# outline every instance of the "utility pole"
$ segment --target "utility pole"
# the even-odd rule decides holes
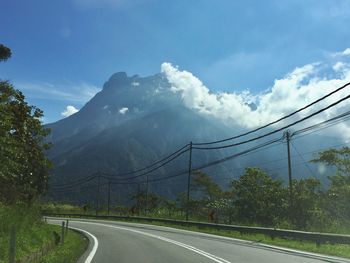
[[[287,130],[285,133],[287,144],[288,162],[288,173],[289,183],[290,207],[290,211],[293,205],[293,193],[292,176],[291,162],[290,145],[290,132]]]
[[[186,221],[188,221],[189,217],[189,212],[190,192],[191,175],[192,167],[192,140],[190,143],[189,160],[188,180],[187,183],[187,195],[186,212]]]
[[[111,187],[111,183],[109,180],[108,185],[108,192],[107,207],[107,214],[109,217],[110,211],[110,193]]]
[[[140,213],[140,206],[141,208],[140,201],[141,191],[140,187],[140,183],[137,183],[137,214],[139,217]]]
[[[146,181],[146,217],[148,214],[148,191],[149,189],[148,188],[149,178],[147,174]]]
[[[96,208],[96,216],[98,216],[99,206],[100,190],[100,174],[99,172],[98,179],[97,193]]]

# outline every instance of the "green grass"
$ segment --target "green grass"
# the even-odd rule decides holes
[[[58,226],[49,225],[42,221],[39,207],[33,206],[29,207],[25,205],[21,205],[5,206],[0,203],[0,263],[8,263],[9,241],[11,228],[14,226],[16,230],[16,260],[22,260],[42,250],[43,247],[49,246],[53,247],[52,251],[61,251],[62,254],[58,257],[56,257],[56,261],[46,261],[49,262],[74,262],[76,259],[78,254],[82,254],[87,244],[86,238],[81,235],[71,231],[72,235],[68,235],[67,243],[62,248],[59,246],[55,247],[53,231],[60,233],[60,230]],[[57,260],[65,255],[69,255],[65,257],[65,261]],[[74,261],[68,261],[69,257]],[[73,250],[70,253],[69,250]]]
[[[88,239],[82,234],[72,230],[69,230],[65,238],[63,245],[59,245],[52,250],[42,259],[41,263],[72,263],[76,262],[86,249],[88,245]],[[60,230],[60,226],[49,226],[55,229],[58,233]]]

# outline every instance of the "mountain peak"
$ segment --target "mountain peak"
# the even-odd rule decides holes
[[[128,77],[126,72],[119,72],[115,73],[111,76],[109,80],[115,79],[115,80],[119,79],[123,80],[121,79],[127,79]]]
[[[104,88],[107,88],[115,86],[123,86],[129,84],[129,83],[132,79],[133,78],[129,78],[126,72],[116,72],[118,73],[114,73],[104,85]]]

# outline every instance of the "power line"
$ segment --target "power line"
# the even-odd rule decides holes
[[[314,171],[312,170],[308,164],[308,163],[299,152],[296,147],[291,140],[291,144],[294,149],[297,153],[300,158],[304,161],[305,165],[307,168],[311,173],[315,178],[315,176]]]
[[[79,186],[86,183],[91,181],[95,179],[96,178],[98,178],[98,176],[94,175],[95,176],[90,176],[83,181],[76,181],[73,183],[69,185],[59,186],[51,187],[51,189],[56,190],[58,189],[59,190],[61,189],[72,188],[76,186]]]
[[[274,168],[271,169],[263,167],[251,166],[249,167],[253,167],[258,168],[265,172],[273,172],[285,169],[286,169],[289,167],[286,165],[282,166],[281,166]],[[232,179],[236,179],[233,177],[220,177],[214,181],[223,181]],[[293,164],[293,168],[294,167],[300,166],[306,163],[308,163],[308,161],[304,161],[302,162],[298,162],[300,163]],[[240,169],[242,170],[246,169],[244,168]]]
[[[348,120],[350,119],[350,111],[348,111],[344,113],[332,118],[322,122],[310,126],[296,131],[292,133],[291,137],[297,135],[310,131],[312,132],[305,134],[308,135],[317,131],[330,127]]]
[[[166,157],[147,166],[143,168],[129,172],[123,173],[113,174],[102,172],[96,172],[92,175],[86,178],[82,178],[72,182],[63,184],[55,185],[50,186],[54,188],[60,187],[64,187],[68,184],[68,185],[75,184],[80,184],[85,183],[90,180],[95,178],[96,176],[100,174],[103,178],[109,179],[112,177],[120,177],[126,175],[137,173],[141,171],[146,170],[160,163],[164,162],[164,163],[151,170],[136,176],[119,179],[121,180],[125,180],[137,178],[150,173],[164,166],[177,158],[189,150],[190,149],[185,149],[187,148],[189,144],[187,144],[181,148]]]
[[[154,166],[167,160],[171,158],[170,160],[163,164],[145,173],[135,176],[128,178],[124,178],[120,180],[126,180],[136,178],[145,175],[154,171],[162,167],[168,163],[187,151],[181,151],[186,148],[190,145],[186,143],[186,145],[169,155],[164,158],[153,163],[147,166],[133,171],[116,174],[101,173],[104,175],[116,177],[117,176],[121,176],[133,174],[149,169]],[[244,136],[262,129],[272,125],[280,121],[292,116],[301,111],[311,106],[328,97],[350,85],[350,83],[348,83],[317,100],[277,120],[260,127],[256,129],[242,134],[237,136],[222,140],[213,142],[205,143],[195,143],[192,145],[207,145],[230,140],[238,138]],[[214,149],[221,149],[235,146],[239,145],[260,139],[292,126],[313,116],[327,109],[336,105],[349,97],[348,96],[322,109],[300,120],[286,126],[282,128],[260,136],[242,142],[224,146],[216,147],[208,147],[204,148],[200,147],[193,147],[193,149],[207,149],[205,150]],[[87,182],[95,177],[91,176],[87,178],[82,178],[75,181],[73,183],[77,184]],[[72,182],[67,183],[57,185],[53,185],[50,187],[64,187],[72,184]],[[173,158],[170,157],[177,155]],[[180,153],[179,155],[175,154]],[[296,135],[296,133],[293,134]]]
[[[83,182],[92,178],[95,178],[97,174],[99,173],[95,172],[94,173],[87,177],[77,179],[77,180],[61,184],[56,184],[58,185],[54,184],[49,186],[54,188],[58,187],[63,187],[67,185],[76,184],[83,183]]]
[[[312,117],[335,106],[344,101],[350,98],[350,95],[347,95],[347,96],[317,111],[305,117],[278,129],[253,138],[251,139],[236,143],[222,146],[206,147],[193,147],[193,149],[206,150],[210,150],[227,148],[240,145],[258,140],[276,133],[291,127]]]
[[[297,135],[305,131],[308,131],[320,127],[325,124],[332,125],[338,124],[344,117],[349,118],[350,111],[344,113],[332,118],[327,120],[294,132],[293,135]],[[271,144],[276,141],[273,139],[272,143],[268,142],[256,147],[251,148],[247,150],[222,159],[224,162],[228,158],[230,159],[235,157],[239,157],[245,155],[249,153],[254,153],[276,146]],[[84,178],[77,181],[73,184],[71,183],[63,185],[62,188],[72,188],[76,186],[84,184],[96,178],[98,173],[95,173],[88,177],[89,178]],[[305,161],[305,159],[301,156],[308,154],[316,152],[326,148],[342,146],[350,143],[342,143],[344,144],[339,144],[303,153],[302,154],[296,149],[293,143],[292,145],[295,149],[300,157]],[[112,181],[116,179],[110,177],[101,175],[100,177],[105,179],[114,184],[139,184],[135,182],[128,182]],[[187,172],[180,172],[182,173],[150,180],[150,182],[155,182],[160,181],[182,175]],[[268,163],[280,161],[287,159],[288,158],[280,158],[272,161],[261,163],[251,165],[253,166],[264,165]],[[194,169],[203,169],[207,167],[201,166]],[[233,171],[243,170],[246,168],[238,168]],[[124,181],[131,178],[123,178],[122,181]],[[310,167],[307,168],[312,172]],[[294,155],[291,157],[295,157],[298,155]],[[215,165],[210,163],[210,166]],[[150,171],[146,173],[153,172]],[[143,176],[143,174],[138,176]],[[182,154],[181,152],[178,154]]]
[[[152,167],[167,160],[175,155],[177,157],[184,153],[188,151],[188,149],[187,150],[183,150],[187,148],[188,148],[189,145],[190,144],[186,144],[186,145],[182,147],[166,157],[153,163],[152,164],[134,171],[127,172],[115,174],[102,173],[105,175],[110,176],[123,176],[133,174],[142,171],[147,170]],[[176,159],[174,158],[170,159],[172,160]],[[178,154],[179,153],[181,154]]]
[[[113,178],[115,175],[112,177],[101,175],[100,174],[96,176],[97,175],[88,177],[88,179],[82,182],[80,181],[76,183],[66,186],[60,187],[56,187],[53,189],[61,188],[65,189],[66,188],[72,188],[76,186],[84,184],[96,178],[100,178],[98,177],[105,179],[115,182],[117,182],[129,180],[137,178],[153,172],[156,170],[157,170],[164,166],[168,163],[172,161],[184,153],[188,151],[188,149],[187,149],[180,152],[172,158],[170,159],[166,162],[161,165],[150,170],[144,173],[140,174],[136,176],[126,178],[118,179],[116,180],[118,181],[112,181],[117,179]]]
[[[154,171],[159,169],[175,159],[184,153],[188,151],[188,149],[181,151],[176,151],[177,154],[170,159],[158,166],[144,173],[131,177],[119,179],[118,181],[114,181],[116,176],[122,176],[119,174],[111,176],[105,176],[106,173],[98,173],[96,172],[86,178],[82,178],[71,183],[67,183],[62,185],[53,187],[54,190],[62,190],[72,188],[79,186],[86,183],[91,181],[97,177],[106,179],[110,182],[114,184],[133,184],[129,182],[122,183],[124,181],[136,178],[150,173]],[[203,169],[226,161],[237,157],[245,155],[249,153],[257,152],[272,146],[271,145],[277,142],[282,140],[283,138],[272,140],[246,150],[218,160],[205,164],[194,169]],[[328,127],[339,123],[345,119],[349,119],[350,111],[349,111],[335,117],[308,127],[298,130],[291,135],[296,135],[319,128],[326,125]],[[182,175],[185,172],[180,172],[182,173],[150,180],[150,182],[155,182]],[[293,143],[292,145],[295,149],[300,157],[304,160],[304,159],[297,149],[295,147]],[[309,166],[308,169],[312,172]],[[184,147],[180,149],[184,149]],[[175,154],[169,155],[171,156]]]
[[[163,167],[164,166],[177,158],[188,151],[190,150],[188,149],[187,149],[180,152],[176,155],[167,161],[160,165],[146,172],[135,176],[120,179],[116,179],[122,181],[134,179],[151,173]],[[112,178],[116,175],[110,174],[111,175],[106,178],[112,179],[110,178],[114,179],[116,178]]]
[[[220,159],[214,161],[200,166],[193,169],[194,170],[198,170],[210,167],[211,166],[230,160],[239,156],[245,155],[251,152],[253,152],[257,150],[267,146],[274,143],[281,141],[283,138],[284,137],[280,138],[274,139],[259,145],[243,151]]]
[[[242,137],[258,131],[268,127],[279,122],[292,116],[308,108],[338,92],[346,87],[350,85],[350,82],[349,82],[333,91],[318,99],[309,104],[308,104],[301,108],[287,115],[269,123],[255,129],[239,135],[225,139],[210,142],[194,143],[192,144],[197,146],[202,145],[209,145],[224,142]]]

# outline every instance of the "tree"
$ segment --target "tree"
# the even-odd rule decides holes
[[[299,229],[306,229],[314,225],[315,221],[319,220],[320,208],[320,202],[322,195],[321,187],[321,183],[318,179],[314,178],[306,178],[308,179],[293,180],[293,204],[291,216],[291,220],[294,226],[295,226]]]
[[[148,211],[152,211],[156,209],[159,206],[160,200],[159,196],[154,193],[148,193],[147,195],[145,191],[140,191],[133,195],[131,199],[136,201],[136,207],[139,212],[143,210],[144,211],[146,212],[146,207]]]
[[[218,198],[222,195],[222,191],[220,187],[215,183],[211,177],[201,171],[198,170],[193,172],[193,182],[191,186],[192,190],[197,193],[201,195],[201,197],[205,200],[210,201],[214,200]]]
[[[323,163],[327,165],[328,166],[335,167],[337,170],[337,175],[348,176],[350,176],[350,148],[348,147],[342,147],[344,148],[336,149],[329,149],[322,152],[319,152],[317,158],[312,160],[312,162],[317,163]]]
[[[335,174],[327,177],[330,181],[330,187],[326,193],[325,202],[325,210],[328,212],[329,216],[333,218],[333,221],[350,224],[349,220],[350,218],[350,208],[349,204],[350,196],[350,147],[344,147],[339,149],[329,149],[319,153],[317,157],[311,162],[318,163],[322,163],[328,166],[336,169]]]
[[[198,215],[205,216],[209,216],[210,220],[214,220],[211,218],[215,217],[215,220],[218,220],[218,216],[219,212],[221,212],[226,208],[227,204],[227,200],[223,198],[223,192],[219,185],[214,182],[213,178],[199,170],[193,172],[193,181],[191,185],[191,189],[193,194],[197,194],[198,201],[192,200],[192,208],[196,211]]]
[[[232,189],[234,197],[233,203],[236,211],[237,218],[240,222],[244,222],[252,224],[259,224],[267,226],[275,226],[279,220],[281,220],[285,216],[287,204],[286,191],[282,186],[282,181],[274,180],[264,172],[257,168],[246,168],[245,173],[239,179],[232,182]]]
[[[12,54],[11,49],[10,49],[2,44],[0,44],[0,61],[5,61],[10,58]]]
[[[7,203],[14,203],[18,201],[23,201],[30,203],[47,189],[48,178],[51,164],[45,156],[44,152],[48,149],[49,145],[44,140],[50,131],[42,126],[40,119],[43,115],[42,111],[34,106],[28,105],[23,94],[17,90],[7,81],[0,81],[0,168],[0,201]],[[0,51],[0,60],[6,60],[12,53]],[[4,49],[1,44],[0,49]]]

